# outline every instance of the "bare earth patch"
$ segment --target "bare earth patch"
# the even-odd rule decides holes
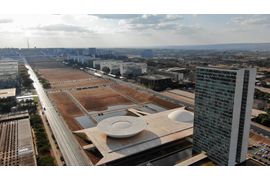
[[[107,110],[108,107],[111,106],[115,105],[132,104],[132,102],[124,97],[118,94],[111,89],[107,87],[102,88],[92,89],[76,91],[72,91],[73,96],[90,112],[91,111],[98,111]]]
[[[50,93],[49,95],[50,97],[56,105],[58,110],[61,114],[63,118],[66,122],[71,130],[74,131],[82,129],[76,120],[75,117],[84,115],[84,113],[80,111],[80,110],[72,101],[68,96],[66,93],[61,92],[59,93]]]

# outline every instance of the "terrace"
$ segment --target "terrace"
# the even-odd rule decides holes
[[[96,165],[102,165],[139,153],[150,149],[157,148],[163,145],[184,139],[191,136],[193,132],[193,124],[191,121],[187,121],[188,117],[184,116],[174,116],[174,118],[170,118],[169,114],[170,114],[179,110],[186,112],[183,108],[178,108],[157,113],[153,114],[149,114],[141,117],[145,120],[147,124],[147,128],[140,133],[132,137],[120,139],[112,138],[107,136],[97,128],[95,127],[74,132],[79,135],[79,136],[91,143],[87,145],[87,149],[96,149],[103,157],[98,161]]]

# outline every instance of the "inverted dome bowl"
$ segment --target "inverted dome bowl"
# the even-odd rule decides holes
[[[133,136],[139,133],[145,129],[147,125],[146,121],[143,119],[139,117],[127,116],[115,116],[117,117],[112,117],[105,119],[98,123],[97,128],[108,136],[116,138],[125,138]]]

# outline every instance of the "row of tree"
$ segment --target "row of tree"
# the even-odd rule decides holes
[[[21,84],[22,87],[26,89],[33,89],[33,84],[32,86],[33,81],[31,79],[29,74],[28,73],[28,69],[22,64],[20,64],[18,68],[19,70],[19,76]]]
[[[259,90],[260,89],[255,89],[254,98],[255,99],[265,100],[269,103],[270,103],[269,98],[270,100],[270,94]]]
[[[268,113],[266,114],[261,114],[255,118],[251,119],[254,121],[265,126],[270,128],[270,114]]]
[[[37,164],[40,166],[51,166],[55,165],[54,162],[54,160],[51,155],[50,151],[51,147],[46,133],[43,125],[41,117],[37,114],[33,114],[35,115],[31,115],[30,120],[31,125],[34,130],[36,138],[37,143],[36,143],[38,151]]]
[[[42,84],[43,88],[48,89],[52,88],[51,87],[51,85],[49,81],[41,76],[41,75],[36,72],[38,78],[40,83]]]
[[[10,110],[14,107],[16,108],[17,103],[16,98],[12,97],[7,97],[9,98],[0,99],[0,114],[4,113],[8,113],[12,111]]]

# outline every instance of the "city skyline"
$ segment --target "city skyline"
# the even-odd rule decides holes
[[[28,40],[31,47],[88,47],[92,46],[99,47],[140,47],[155,46],[186,45],[222,44],[231,43],[265,43],[270,42],[270,38],[267,34],[270,26],[270,15],[185,15],[165,14],[153,15],[149,14],[145,15],[139,14],[116,14],[112,15],[108,14],[90,15],[60,15],[55,15],[0,15],[0,48],[11,47],[22,48],[26,48]]]

